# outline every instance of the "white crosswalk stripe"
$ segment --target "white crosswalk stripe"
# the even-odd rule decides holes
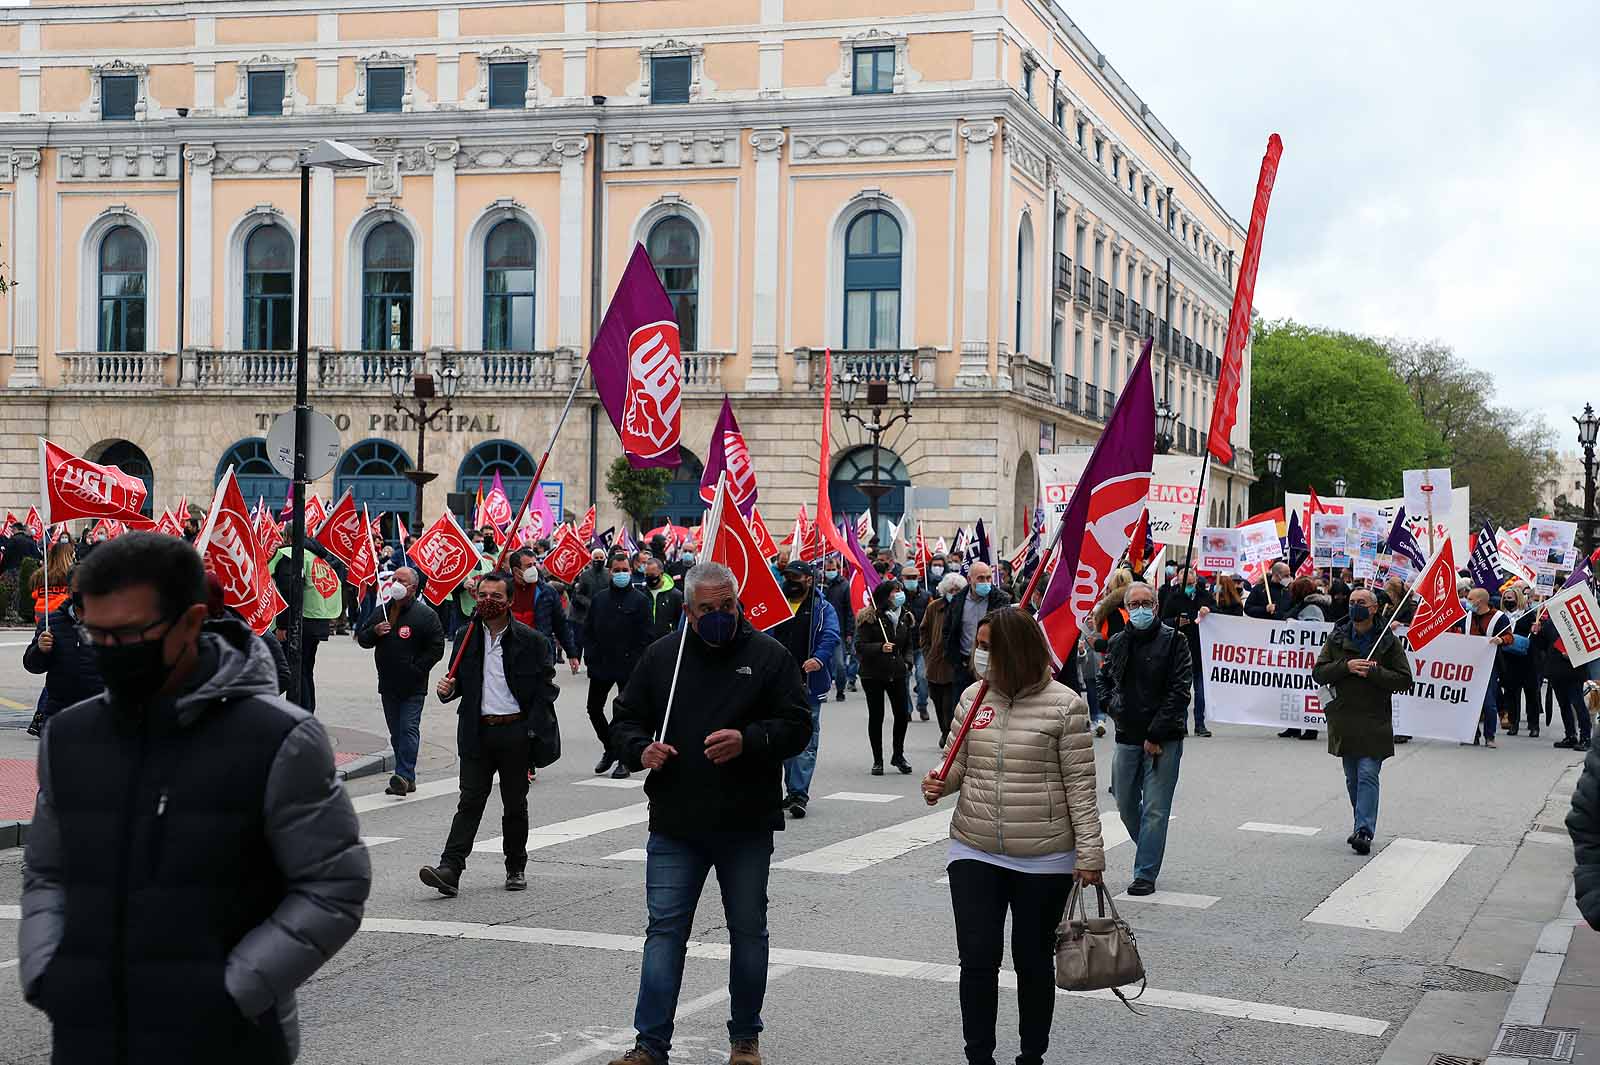
[[[20,905],[0,905],[0,920],[21,920],[21,909]]]
[[[362,836],[361,841],[369,850],[382,845],[398,841],[402,837]]]
[[[947,839],[954,806],[928,815],[851,838],[777,863],[774,868],[838,875],[847,875]]]
[[[1146,903],[1193,909],[1208,909],[1221,899],[1215,896],[1158,890],[1150,895],[1135,897],[1124,892],[1115,896],[1116,901],[1121,902]]]
[[[416,791],[404,797],[393,796],[383,792],[353,797],[352,803],[358,815],[378,810],[414,804],[423,800],[457,793],[459,786],[458,779],[448,779],[419,784]]]
[[[1307,922],[1395,932],[1405,931],[1475,847],[1471,845],[1398,838],[1393,841],[1340,886],[1303,919]]]
[[[892,794],[853,792],[844,791],[830,794],[822,798],[829,800],[845,801],[863,803],[875,803],[879,804],[897,801],[901,796]]]
[[[646,850],[639,848],[632,848],[606,856],[603,860],[610,861],[633,862],[645,862],[648,856]]]
[[[642,777],[630,777],[621,779],[605,776],[576,781],[575,786],[593,787],[626,790],[643,788],[645,782]]]
[[[1313,827],[1257,822],[1247,822],[1239,826],[1239,830],[1248,832],[1305,836],[1313,836],[1319,833],[1321,829]]]
[[[530,830],[527,848],[530,852],[578,840],[617,829],[642,824],[649,819],[649,803],[639,803],[617,809],[583,816],[545,826],[535,827]],[[472,849],[476,852],[499,853],[503,852],[503,836],[477,842]]]

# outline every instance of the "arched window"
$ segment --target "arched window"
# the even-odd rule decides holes
[[[363,246],[363,294],[362,349],[370,351],[393,350],[411,350],[413,334],[413,271],[414,246],[410,233],[398,222],[390,221],[376,225],[368,235]]]
[[[293,318],[295,254],[293,242],[284,227],[276,225],[260,225],[250,234],[245,244],[244,263],[244,346],[246,350],[286,351],[293,348],[295,340]]]
[[[487,493],[496,473],[500,475],[508,497],[514,508],[518,507],[532,483],[536,465],[532,455],[519,445],[507,440],[492,440],[474,447],[459,465],[456,491],[475,497],[480,485]]]
[[[358,509],[365,504],[373,518],[385,511],[398,512],[408,519],[413,511],[414,488],[404,475],[413,468],[410,458],[403,450],[388,440],[374,438],[360,442],[346,451],[336,467],[334,493],[337,500],[347,488],[352,490],[353,500]]]
[[[531,351],[534,347],[535,295],[535,240],[533,232],[526,223],[514,218],[497,223],[486,236],[484,259],[484,320],[483,347],[490,351]]]
[[[265,440],[259,437],[241,439],[224,453],[216,466],[214,483],[219,482],[231,465],[242,494],[249,505],[262,498],[276,508],[281,508],[287,496],[289,480],[277,471],[271,462]]]
[[[1017,244],[1014,352],[1025,354],[1032,345],[1032,286],[1033,235],[1031,219],[1025,215],[1020,224]]]
[[[647,249],[669,299],[673,306],[680,331],[680,345],[683,352],[698,350],[699,271],[700,248],[699,235],[692,222],[680,215],[661,219],[651,228],[647,242]]]
[[[897,222],[886,211],[866,211],[852,221],[847,231],[844,276],[845,299],[844,348],[875,350],[899,348],[900,342],[901,231]]]
[[[99,317],[97,350],[104,352],[141,352],[146,350],[146,282],[147,248],[143,237],[132,227],[120,224],[107,232],[99,247]]]
[[[154,483],[153,468],[149,459],[142,449],[127,440],[118,439],[111,441],[99,449],[99,454],[91,460],[104,465],[117,467],[124,473],[138,478],[145,484],[146,498],[140,511],[148,517],[153,515]]]
[[[666,485],[668,496],[667,502],[651,518],[648,528],[658,527],[669,520],[678,525],[698,524],[703,517],[707,505],[699,495],[699,487],[704,471],[703,462],[692,452],[680,446],[679,451],[679,464],[674,470],[672,480]]]
[[[844,454],[835,465],[829,483],[830,502],[836,520],[847,520],[870,510],[870,498],[859,486],[872,484],[873,478],[874,448],[862,445]],[[881,497],[878,510],[880,523],[899,521],[905,510],[905,490],[911,483],[909,471],[899,456],[887,448],[880,448],[877,453],[878,483],[891,489]],[[882,527],[876,533],[883,535]]]

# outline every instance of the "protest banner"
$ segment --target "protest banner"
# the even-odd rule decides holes
[[[1582,666],[1600,657],[1600,605],[1587,581],[1579,581],[1550,600],[1546,608],[1551,621],[1555,624],[1568,657],[1574,666]]]
[[[1330,693],[1315,682],[1312,668],[1334,624],[1323,622],[1278,622],[1211,614],[1200,621],[1201,661],[1208,720],[1268,727],[1321,729],[1326,727],[1324,700]],[[1394,697],[1393,729],[1398,734],[1470,743],[1478,726],[1483,699],[1494,667],[1496,646],[1485,638],[1451,634],[1438,635],[1423,651],[1406,650],[1415,680],[1411,689]],[[1384,639],[1403,638],[1404,629]]]
[[[1434,524],[1435,541],[1448,536],[1454,544],[1457,557],[1466,558],[1470,553],[1470,486],[1454,486],[1451,493],[1451,501],[1447,517],[1435,517]],[[1376,499],[1349,497],[1326,497],[1318,496],[1318,507],[1321,514],[1349,515],[1357,507],[1377,509],[1386,533],[1396,514],[1406,502],[1404,498]],[[1421,545],[1429,543],[1426,514],[1411,513],[1408,507],[1407,524]],[[1304,522],[1309,519],[1309,495],[1296,493],[1285,493],[1285,509],[1299,511]],[[1434,505],[1439,506],[1441,501],[1436,500]]]
[[[1196,567],[1203,572],[1222,574],[1232,574],[1239,571],[1243,561],[1244,552],[1241,531],[1237,529],[1207,528],[1201,532],[1201,551]]]
[[[1317,513],[1312,519],[1312,558],[1314,567],[1318,569],[1341,569],[1349,566],[1349,557],[1346,550],[1346,532],[1349,522],[1348,516],[1344,514]]]
[[[1263,564],[1283,558],[1283,547],[1277,533],[1276,523],[1271,521],[1262,521],[1243,526],[1240,531],[1243,558],[1248,563]]]
[[[1203,508],[1209,497],[1203,489],[1197,488],[1203,458],[1191,456],[1156,455],[1146,506],[1153,543],[1178,546],[1180,551],[1190,535],[1196,502]],[[1065,511],[1093,449],[1086,446],[1068,448],[1055,455],[1035,455],[1039,489],[1039,498],[1046,510],[1046,528],[1053,530]]]
[[[1565,568],[1570,571],[1566,556],[1573,551],[1577,530],[1576,523],[1535,517],[1528,524],[1527,538],[1522,547],[1521,558],[1523,565],[1538,577],[1549,577],[1553,587],[1553,579],[1558,570]]]

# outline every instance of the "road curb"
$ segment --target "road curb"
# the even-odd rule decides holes
[[[15,848],[24,845],[30,821],[5,821],[0,823],[0,850]]]

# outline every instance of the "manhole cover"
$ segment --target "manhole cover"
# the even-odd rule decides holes
[[[1496,1055],[1566,1061],[1572,1061],[1578,1029],[1565,1028],[1506,1025],[1501,1028],[1492,1051]]]
[[[1427,1065],[1483,1065],[1483,1059],[1450,1054],[1435,1054],[1429,1060]]]
[[[1502,992],[1512,990],[1516,985],[1508,979],[1495,975],[1452,966],[1430,966],[1425,969],[1420,986],[1423,990],[1436,990],[1466,992]]]

